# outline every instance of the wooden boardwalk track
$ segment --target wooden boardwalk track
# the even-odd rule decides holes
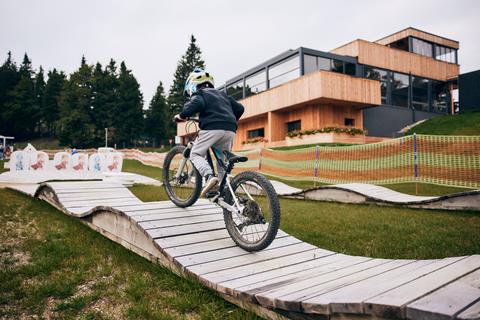
[[[168,202],[142,202],[126,188],[117,183],[98,181],[82,181],[78,182],[53,182],[37,185],[10,185],[11,188],[47,201],[65,213],[78,218],[111,239],[136,252],[171,269],[180,275],[193,277],[228,300],[244,308],[249,309],[264,317],[274,319],[288,318],[297,319],[375,319],[388,318],[411,319],[480,319],[480,256],[476,255],[432,260],[401,260],[351,256],[322,249],[280,231],[270,247],[258,253],[249,253],[236,246],[226,231],[221,209],[203,199],[193,206],[185,209],[179,208]]]

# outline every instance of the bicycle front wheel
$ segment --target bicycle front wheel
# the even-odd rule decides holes
[[[166,192],[170,200],[176,205],[180,207],[187,207],[193,205],[198,199],[200,195],[202,186],[202,177],[191,162],[189,158],[185,158],[183,154],[185,150],[185,146],[178,146],[173,148],[172,148],[165,158],[163,168],[163,184]]]
[[[269,246],[276,236],[280,223],[280,206],[278,197],[270,181],[261,174],[254,172],[243,172],[234,177],[231,183],[232,188],[235,198],[234,198],[229,190],[225,190],[225,201],[232,206],[240,209],[240,213],[232,212],[224,208],[224,216],[226,227],[230,235],[236,244],[247,251],[259,251]]]

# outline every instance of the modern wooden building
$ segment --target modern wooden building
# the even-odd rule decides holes
[[[323,142],[337,142],[364,143],[398,135],[400,129],[419,120],[451,112],[452,106],[450,91],[456,88],[459,71],[457,51],[459,47],[459,42],[412,28],[408,28],[373,42],[358,39],[328,52],[319,51],[301,47],[295,50],[289,50],[229,80],[220,88],[241,102],[247,108],[239,124],[234,150],[249,149],[260,146],[279,146]],[[183,126],[178,126],[178,136],[186,137]]]

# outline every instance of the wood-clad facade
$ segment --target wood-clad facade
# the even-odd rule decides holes
[[[332,50],[333,53],[350,56],[358,58],[358,62],[362,64],[400,72],[408,74],[412,74],[437,80],[444,81],[457,77],[459,73],[459,65],[437,60],[417,54],[392,48],[363,40],[356,40],[341,47]]]
[[[363,143],[393,136],[402,128],[416,121],[440,114],[450,113],[453,107],[450,91],[455,88],[459,72],[457,51],[459,42],[412,28],[408,28],[374,42],[355,40],[329,52],[324,52],[301,47],[295,50],[289,50],[233,78],[220,88],[243,104],[245,112],[238,124],[237,136],[233,146],[235,150],[255,148],[259,146],[274,147],[290,144],[289,135],[298,131],[309,134],[315,131],[308,141],[319,135],[318,131],[333,128],[339,132],[349,132],[353,135],[338,133],[342,138],[341,142]],[[187,135],[183,123],[177,127],[178,136],[183,137]]]

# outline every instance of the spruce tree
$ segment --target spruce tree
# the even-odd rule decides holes
[[[13,91],[20,79],[20,75],[16,63],[12,59],[10,50],[7,55],[7,60],[0,67],[0,128],[2,128],[2,134],[13,135],[12,111],[9,109],[11,104],[9,102]]]
[[[45,122],[42,117],[43,113],[43,101],[45,90],[46,82],[45,84],[44,73],[42,66],[41,65],[38,72],[35,76],[34,85],[34,90],[35,100],[34,109],[35,115],[34,113],[35,120],[37,124],[37,131],[40,135],[46,131],[46,126]]]
[[[124,62],[122,60],[120,67],[120,71],[118,79],[118,101],[113,111],[113,125],[115,129],[115,133],[112,140],[120,147],[131,145],[140,136],[143,131],[143,96],[138,82],[131,72],[131,70],[128,70]]]
[[[54,68],[53,70],[48,72],[48,79],[45,87],[45,91],[43,97],[41,115],[42,121],[46,122],[45,123],[46,129],[48,135],[52,136],[56,134],[56,129],[55,125],[59,118],[60,107],[59,106],[59,100],[65,81],[65,76],[63,72],[59,72]]]
[[[38,109],[36,103],[32,65],[30,59],[26,53],[19,70],[20,79],[14,88],[9,92],[6,104],[6,113],[7,131],[18,139],[33,138],[38,119]]]
[[[145,132],[148,137],[155,140],[155,144],[159,145],[162,143],[168,143],[168,139],[173,137],[174,135],[171,129],[172,116],[167,104],[163,86],[162,82],[160,82],[146,112],[146,119]]]
[[[184,89],[185,83],[189,74],[193,71],[195,67],[205,68],[205,63],[202,59],[201,55],[201,51],[199,47],[196,43],[196,38],[191,34],[190,44],[185,54],[181,58],[177,65],[177,68],[174,75],[174,80],[169,92],[168,101],[169,107],[173,114],[179,113],[182,109],[184,104],[188,101],[188,98],[184,96]]]
[[[95,127],[92,120],[92,116],[93,112],[92,107],[93,96],[92,83],[92,67],[86,63],[85,57],[82,57],[80,68],[75,72],[71,74],[69,79],[65,83],[64,87],[61,94],[59,103],[60,109],[60,117],[57,123],[60,130],[59,137],[61,145],[69,145],[73,147],[87,147],[92,146],[95,136]]]
[[[109,64],[103,70],[100,63],[97,63],[93,72],[93,78],[92,82],[94,94],[94,99],[92,103],[94,114],[93,118],[96,131],[96,142],[98,143],[103,142],[104,136],[104,129],[107,128],[113,127],[113,123],[115,116],[115,111],[117,103],[119,102],[118,81],[117,69],[115,61],[111,59]]]

